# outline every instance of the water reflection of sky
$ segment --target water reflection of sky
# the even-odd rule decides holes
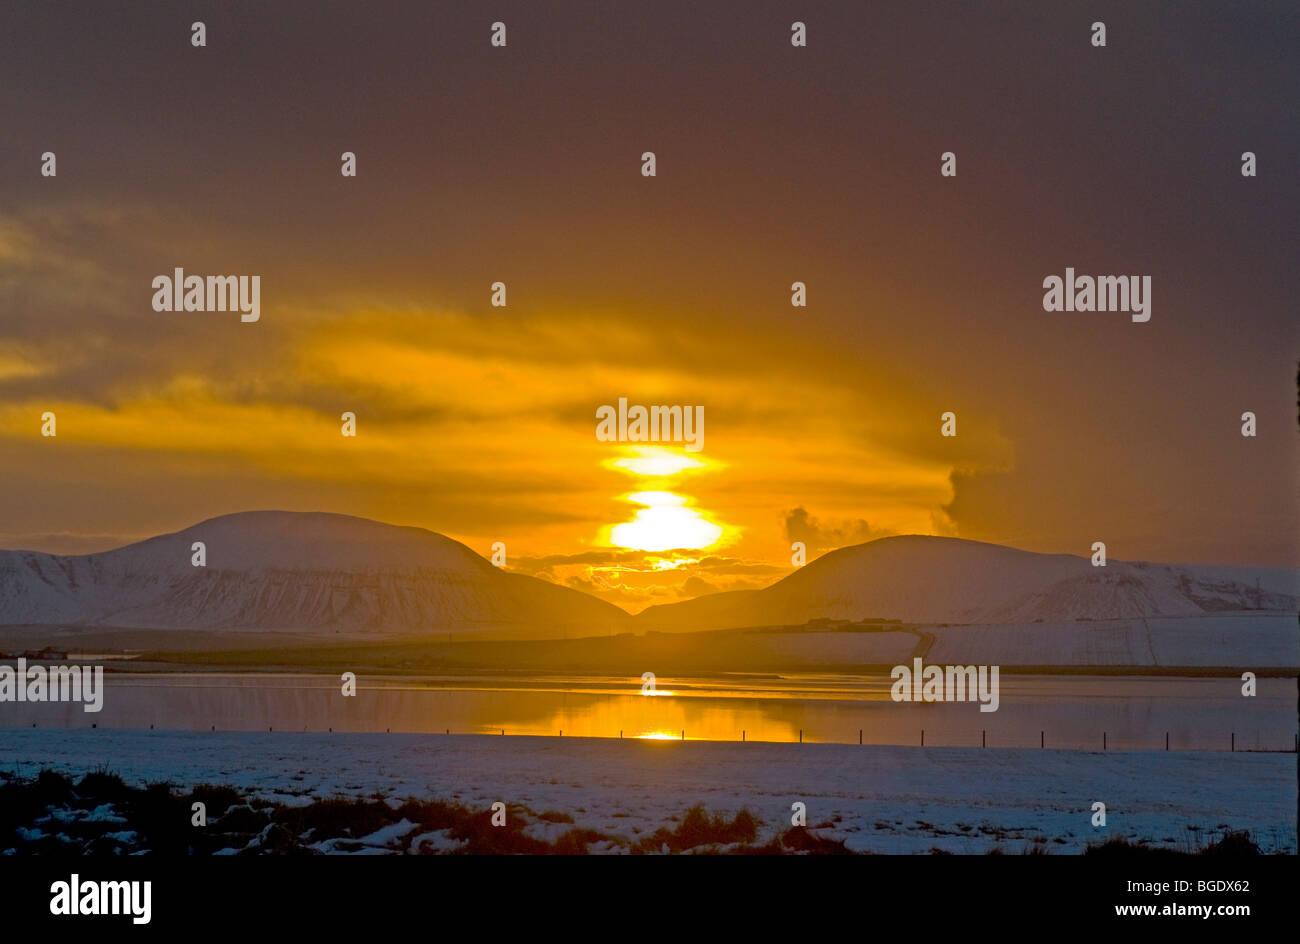
[[[999,711],[982,714],[977,703],[894,703],[889,696],[889,678],[822,675],[767,677],[658,678],[655,698],[641,694],[641,678],[444,676],[360,679],[357,697],[343,697],[335,676],[278,674],[111,673],[105,677],[104,711],[93,715],[72,704],[5,704],[0,725],[13,726],[247,730],[314,730],[493,734],[678,739],[792,741],[864,743],[919,745],[923,731],[926,745],[1049,747],[1100,750],[1104,733],[1107,749],[1163,749],[1167,731],[1172,749],[1228,749],[1234,736],[1237,749],[1292,749],[1294,733],[1294,681],[1260,678],[1257,698],[1241,698],[1239,680],[1221,678],[1068,677],[1003,675]]]

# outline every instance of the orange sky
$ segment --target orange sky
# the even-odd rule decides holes
[[[162,34],[158,17],[130,11],[90,28],[60,29],[55,16],[15,24],[26,45],[0,66],[10,116],[0,182],[0,546],[84,553],[248,508],[329,510],[431,528],[487,554],[502,540],[511,568],[579,586],[632,609],[705,591],[765,585],[789,572],[792,540],[811,553],[898,532],[940,533],[1083,555],[1100,539],[1114,558],[1298,565],[1295,425],[1296,269],[1286,249],[1298,184],[1282,172],[1243,182],[1233,162],[1246,141],[1278,169],[1297,142],[1273,89],[1293,87],[1286,55],[1239,57],[1215,16],[1190,10],[1177,26],[1145,24],[1142,50],[1118,42],[1101,69],[1059,13],[1027,6],[1017,22],[957,5],[939,28],[919,13],[818,8],[808,56],[788,48],[779,6],[738,19],[681,8],[555,12],[507,2],[510,53],[492,59],[470,11],[443,11],[436,26],[341,12],[328,25],[277,8],[232,13],[202,61]],[[629,447],[596,440],[596,408],[625,396],[631,403],[704,406],[702,465],[664,476],[632,474]],[[1138,326],[1122,315],[1043,312],[1041,279],[1065,269],[1153,275],[1153,319]],[[151,279],[177,265],[194,274],[261,274],[263,318],[151,310]],[[707,533],[721,528],[713,545],[666,557],[612,545]],[[922,29],[945,70],[917,70],[900,38]],[[59,177],[39,177],[37,155],[57,149]],[[959,177],[940,178],[939,153],[958,151]],[[1241,411],[1258,413],[1260,437],[1239,436]],[[358,178],[337,174],[343,149],[358,153]],[[641,178],[638,158],[656,149],[660,176]],[[808,308],[790,307],[792,281],[808,283]],[[958,437],[939,436],[941,413],[958,414]],[[508,283],[508,307],[488,305],[495,280]],[[57,412],[58,437],[40,437],[40,415]],[[340,436],[341,412],[358,414],[357,438]],[[1194,51],[1206,69],[1169,71]]]

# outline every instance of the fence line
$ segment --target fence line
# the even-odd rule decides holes
[[[1174,744],[1171,740],[1171,731],[1164,731],[1163,751],[1220,751],[1236,753],[1300,753],[1300,733],[1294,734],[1289,746],[1260,746],[1267,738],[1259,738],[1254,747],[1239,745],[1235,731],[1204,738],[1193,744]],[[858,746],[918,746],[923,748],[974,747],[974,743],[935,743],[933,739],[927,744],[925,728],[918,729],[918,740],[912,744],[896,741],[865,741],[865,729],[858,729]],[[1114,744],[1107,729],[1100,732],[1100,750],[1155,751],[1162,750],[1158,743],[1129,743],[1119,748]],[[805,744],[805,729],[798,729],[796,738],[766,741],[749,738],[747,729],[741,729],[738,743]],[[1083,751],[1096,750],[1095,740],[1091,746],[1076,740],[1066,740],[1052,745],[1052,749]],[[633,736],[629,739],[688,740],[686,730],[681,729],[676,736],[655,732]],[[459,735],[480,735],[499,732],[499,736],[508,736],[507,728],[494,725],[480,729],[455,732]],[[1014,742],[993,745],[995,749],[1031,749],[1033,744]],[[808,738],[809,744],[851,744],[851,740],[819,740]],[[222,729],[220,733],[255,733],[261,729],[234,728]],[[616,735],[581,735],[577,736],[625,739],[625,729],[620,729]],[[980,729],[980,748],[989,748],[987,729]],[[716,743],[737,742],[734,738],[714,738],[692,738]],[[1046,729],[1041,729],[1038,749],[1047,749]],[[90,723],[90,730],[141,730],[132,728],[102,728],[96,723]],[[436,731],[398,731],[399,734],[436,734]],[[534,731],[521,731],[515,736],[546,736]],[[86,730],[57,725],[44,730]],[[368,729],[339,733],[380,733]],[[334,733],[333,727],[329,726],[314,733]],[[164,731],[193,731],[202,729],[178,728]],[[452,729],[444,726],[443,735],[452,735]],[[209,725],[209,732],[218,733],[216,725]],[[559,729],[554,736],[563,737],[563,730]],[[149,731],[155,730],[155,724],[149,724]],[[304,728],[302,733],[310,733],[311,729]],[[34,721],[30,727],[37,728],[38,724]],[[391,728],[386,728],[384,733],[392,733]],[[274,726],[266,730],[274,733]]]

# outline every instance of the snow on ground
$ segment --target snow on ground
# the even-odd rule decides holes
[[[135,784],[165,779],[184,787],[204,783],[230,784],[276,801],[338,794],[452,800],[486,811],[497,800],[571,817],[574,822],[534,826],[591,829],[634,841],[674,822],[695,803],[729,817],[745,807],[765,825],[760,840],[788,828],[794,801],[807,804],[807,824],[825,836],[845,839],[850,848],[882,853],[985,852],[995,846],[1017,853],[1041,837],[1050,852],[1079,852],[1089,843],[1120,835],[1182,849],[1212,840],[1224,829],[1248,829],[1265,851],[1296,852],[1296,757],[1292,754],[1177,752],[1086,752],[1022,749],[946,748],[481,736],[10,729],[0,731],[0,769],[29,777],[45,766],[75,774],[106,767]],[[1107,827],[1095,830],[1090,823],[1094,801],[1106,804]]]

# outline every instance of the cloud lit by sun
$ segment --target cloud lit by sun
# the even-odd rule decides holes
[[[706,463],[697,457],[659,447],[630,447],[628,451],[634,454],[606,461],[605,466],[631,474],[647,477],[663,478],[677,475],[685,471],[706,468]]]

